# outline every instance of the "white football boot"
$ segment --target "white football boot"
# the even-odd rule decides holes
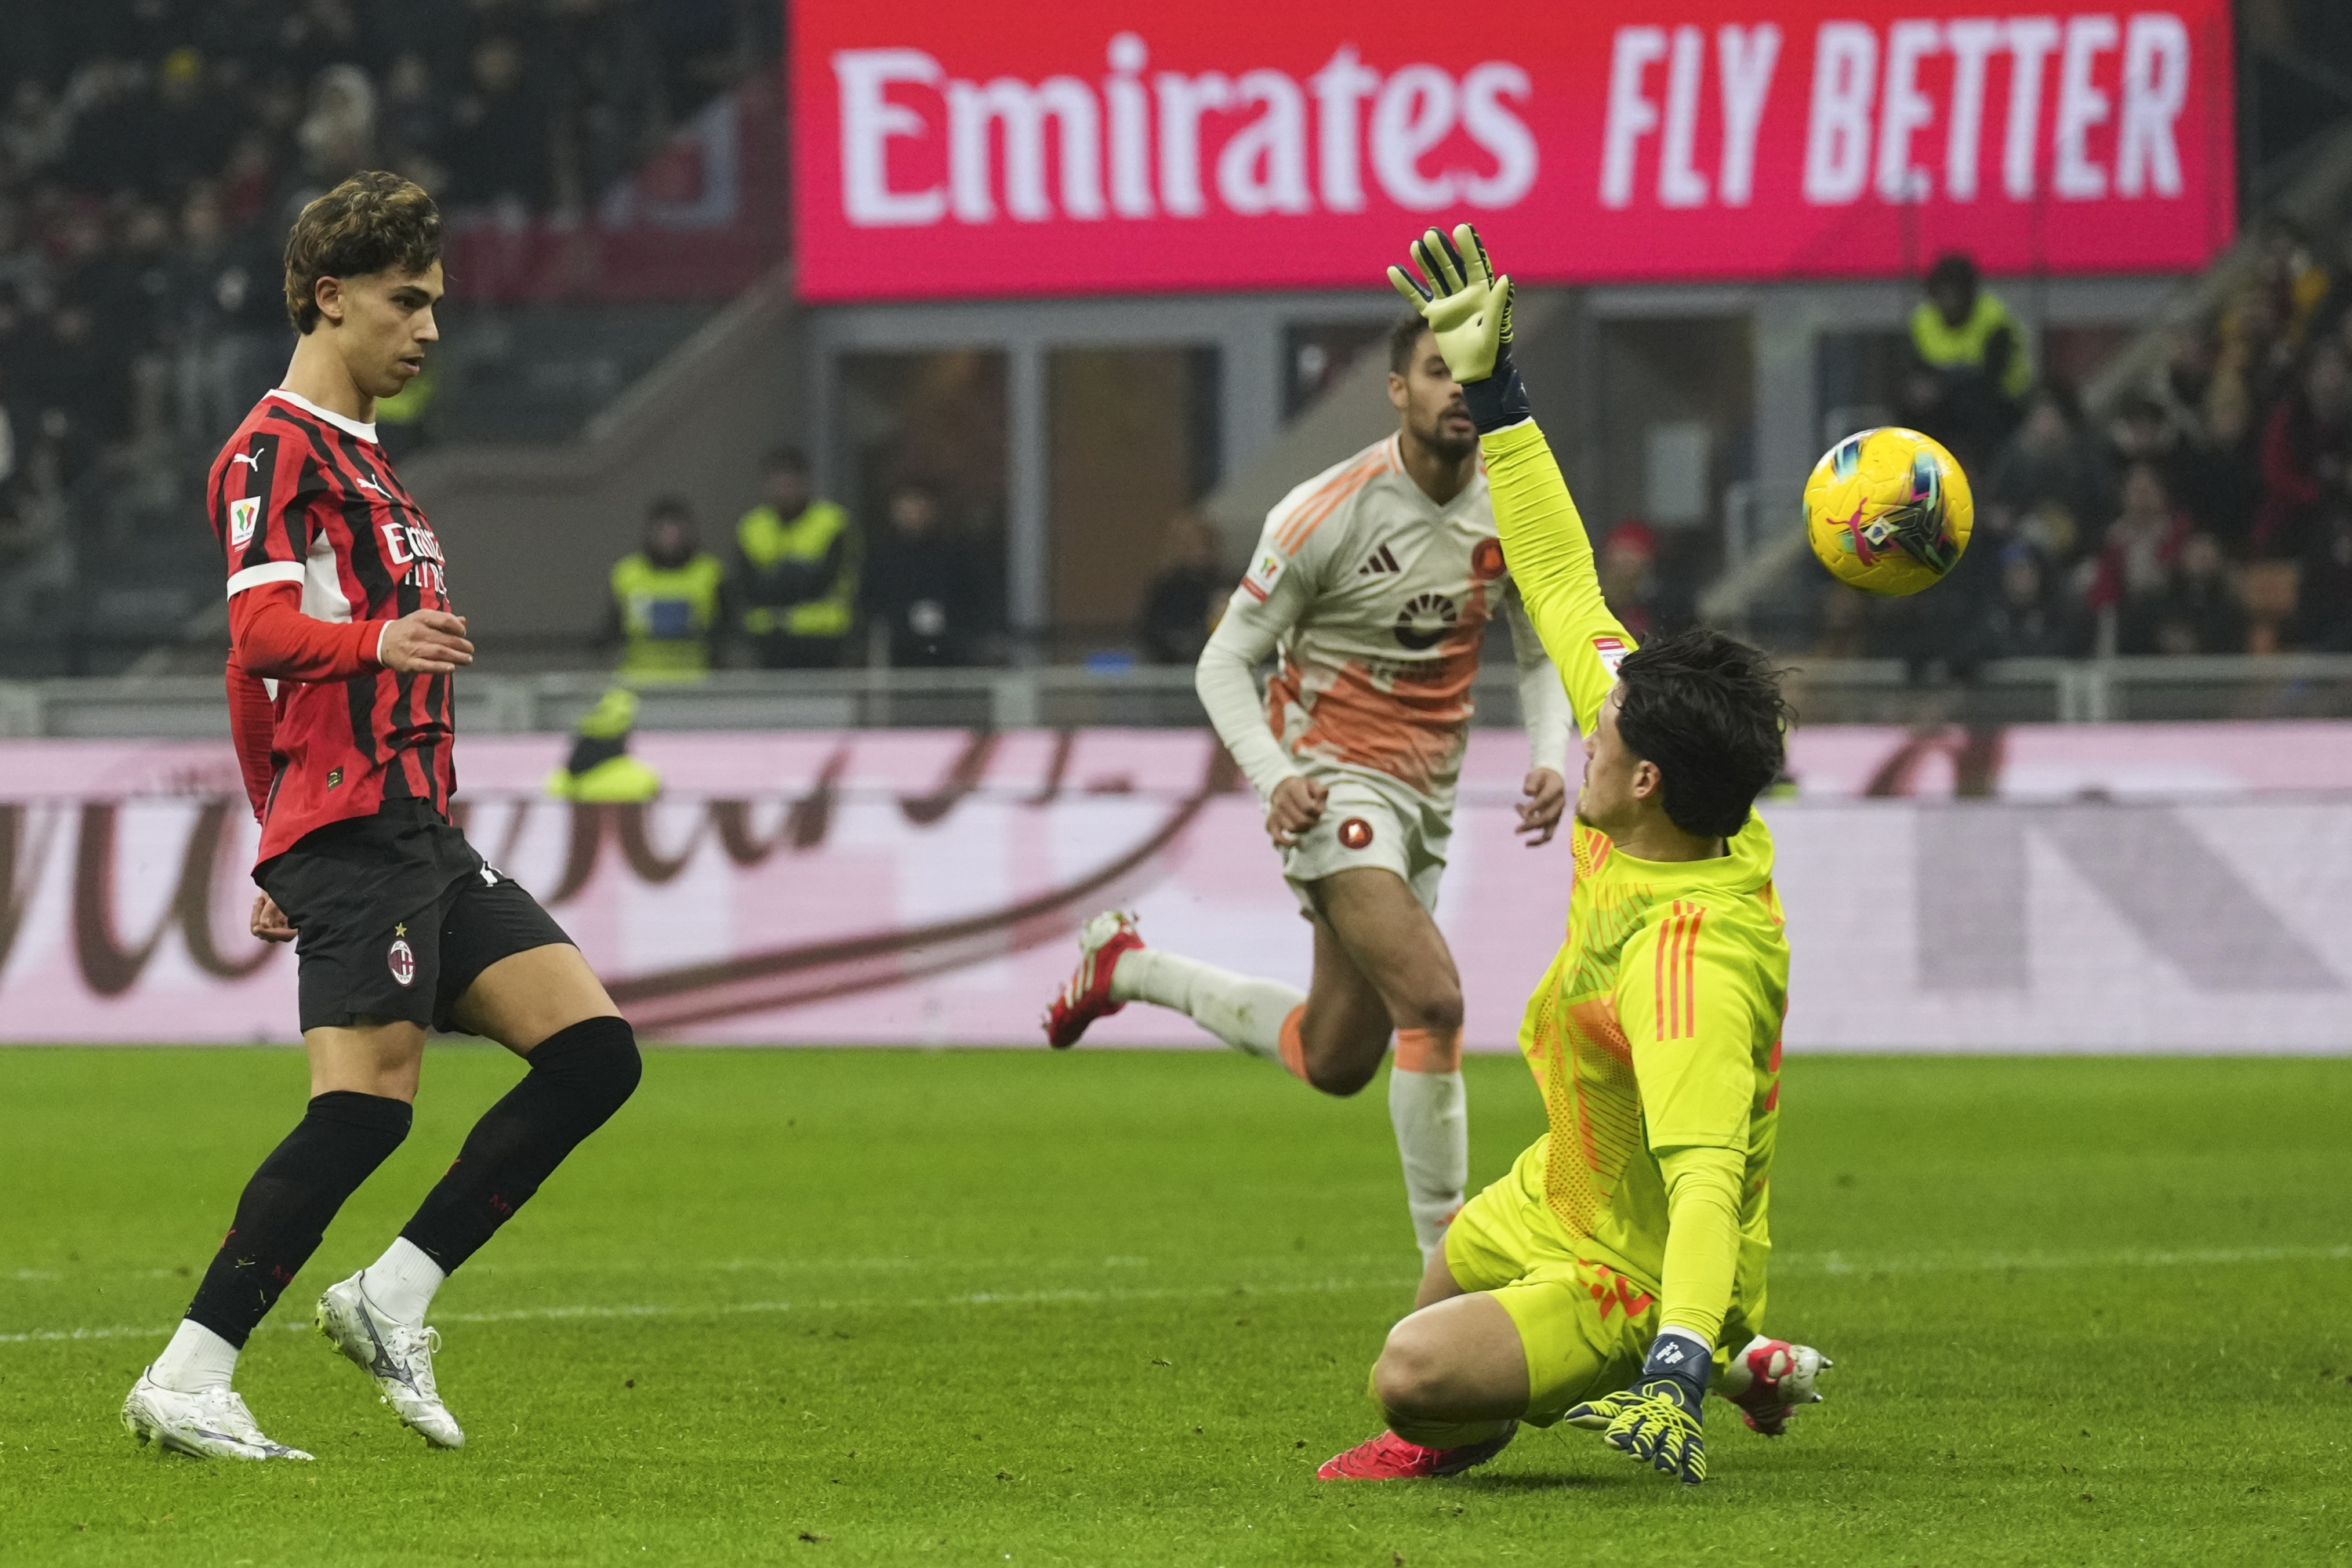
[[[438,1395],[431,1358],[440,1344],[436,1329],[404,1323],[378,1310],[363,1292],[359,1273],[327,1289],[320,1300],[314,1324],[330,1343],[374,1379],[382,1402],[391,1407],[402,1422],[436,1447],[453,1449],[464,1447],[464,1433]]]
[[[1822,1401],[1816,1386],[1819,1374],[1835,1363],[1815,1348],[1759,1335],[1730,1360],[1724,1375],[1715,1383],[1715,1391],[1739,1407],[1748,1427],[1770,1437],[1785,1434],[1788,1420],[1803,1405]]]
[[[312,1460],[311,1454],[277,1443],[261,1432],[240,1395],[222,1385],[189,1394],[162,1388],[143,1371],[122,1406],[121,1420],[127,1431],[143,1445],[153,1441],[163,1448],[195,1457],[258,1461],[275,1459]]]

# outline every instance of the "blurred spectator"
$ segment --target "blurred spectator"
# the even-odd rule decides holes
[[[163,58],[159,73],[156,110],[151,121],[155,151],[147,194],[160,200],[219,170],[237,128],[234,112],[213,94],[202,54],[184,44]]]
[[[58,306],[34,337],[19,370],[25,404],[33,411],[40,431],[58,440],[68,479],[93,462],[100,446],[121,430],[127,407],[127,374],[120,358],[109,356],[97,338],[97,321],[89,307],[76,300]]]
[[[2095,519],[2105,515],[2111,505],[2105,472],[2083,436],[2078,407],[2070,395],[2061,388],[2045,386],[2036,390],[2027,401],[2024,418],[1997,456],[1977,494],[1979,525],[1998,533],[2031,541],[2042,558],[2062,560],[2071,556]]]
[[[545,206],[551,191],[549,110],[530,75],[529,59],[519,38],[501,35],[483,38],[474,47],[469,65],[469,88],[457,101],[449,146],[454,174],[447,200],[457,203],[514,204],[530,210]]]
[[[2126,470],[2120,489],[2120,513],[2105,531],[2101,552],[2084,564],[2089,577],[2085,602],[2097,619],[2096,650],[2101,656],[2147,654],[2158,651],[2157,631],[2176,566],[2192,530],[2188,517],[2177,508],[2158,468],[2141,460]]]
[[[1157,664],[1187,665],[1197,662],[1207,637],[1223,613],[1229,587],[1217,529],[1205,519],[1190,510],[1178,513],[1167,527],[1160,569],[1147,586],[1136,632],[1145,661]]]
[[[368,75],[356,66],[338,63],[320,71],[312,85],[309,111],[296,129],[296,140],[301,150],[305,174],[320,186],[331,187],[374,163],[376,92]]]
[[[1654,629],[1657,595],[1657,535],[1645,521],[1631,520],[1621,522],[1607,533],[1598,553],[1597,571],[1604,600],[1612,616],[1638,640],[1648,637]]]
[[[657,500],[649,510],[643,548],[616,563],[611,573],[612,604],[605,641],[623,647],[617,672],[624,680],[652,681],[701,679],[714,666],[714,646],[726,626],[727,592],[725,563],[716,555],[701,551],[692,510],[681,498]]]
[[[0,601],[12,610],[71,618],[101,595],[74,593],[76,569],[89,582],[114,549],[134,547],[112,517],[200,516],[196,495],[218,442],[283,370],[289,334],[278,292],[285,228],[299,203],[361,166],[392,166],[425,184],[460,225],[471,207],[586,211],[713,96],[773,66],[781,8],[719,0],[10,0],[0,41],[0,400],[16,450],[16,490],[46,473],[37,503],[0,492]],[[380,419],[388,440],[416,433],[433,384],[419,377]],[[0,634],[9,651],[72,646],[72,625],[35,625],[16,616]],[[161,547],[140,555],[152,567],[172,555]]]
[[[843,507],[814,496],[806,456],[797,448],[781,447],[770,453],[763,465],[762,500],[740,518],[736,528],[736,574],[741,609],[740,627],[761,668],[841,668],[856,620],[863,552],[858,531]]]
[[[563,764],[551,772],[543,789],[551,797],[590,804],[642,804],[658,797],[663,784],[659,773],[627,750],[639,709],[639,698],[625,686],[608,689],[574,729],[574,743]]]
[[[2341,506],[2329,509],[2304,561],[2298,585],[2301,607],[2294,636],[2300,646],[2313,651],[2352,653],[2352,510]]]
[[[971,663],[981,630],[979,571],[966,545],[950,532],[938,492],[924,483],[905,483],[892,490],[885,506],[884,524],[873,541],[866,595],[866,607],[888,665],[902,667],[951,667]]]
[[[1906,412],[1917,427],[1948,446],[1967,467],[1981,466],[2015,424],[2017,406],[2033,383],[2033,369],[2023,331],[1999,297],[1983,289],[1976,264],[1968,255],[1954,252],[1939,258],[1925,279],[1926,299],[1912,312],[1908,333],[1916,368],[1906,398]]]
[[[448,188],[447,168],[438,160],[444,131],[443,100],[425,55],[412,49],[398,55],[387,74],[377,118],[379,141],[386,165],[431,191]]]
[[[169,279],[163,313],[176,358],[176,399],[182,437],[193,450],[206,450],[226,437],[280,370],[288,331],[277,258],[231,233],[216,193],[207,184],[193,188],[182,210],[179,246]]]
[[[2082,651],[2082,631],[2064,596],[2052,593],[2042,552],[2029,540],[2017,538],[1998,551],[1998,588],[1965,636],[1953,659],[1956,665],[1969,669],[1996,659],[2064,657]],[[1995,542],[1988,539],[1979,549]]]
[[[2314,346],[2298,385],[2273,407],[2263,427],[2260,458],[2263,495],[2253,517],[2250,547],[2255,555],[2292,556],[2300,552],[2325,503],[2352,498],[2352,363],[2340,344],[2329,338]]]
[[[2200,456],[2165,401],[2143,392],[2127,394],[2119,400],[2107,429],[2108,455],[2113,472],[2119,477],[2134,463],[2145,462],[2156,468],[2176,502],[2201,519],[2206,485]]]
[[[2221,545],[2210,533],[2197,532],[2183,542],[2168,583],[2155,610],[2154,652],[2177,655],[2246,653],[2249,624]]]

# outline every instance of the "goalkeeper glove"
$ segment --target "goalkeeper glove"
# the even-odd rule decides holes
[[[1631,1457],[1693,1486],[1706,1478],[1703,1430],[1703,1401],[1712,1365],[1711,1349],[1690,1334],[1668,1329],[1654,1338],[1641,1373],[1632,1389],[1573,1406],[1563,1417],[1572,1426],[1604,1433],[1604,1442]]]
[[[1474,422],[1482,435],[1531,417],[1525,390],[1510,357],[1512,283],[1507,276],[1497,278],[1475,227],[1463,223],[1448,237],[1433,227],[1412,244],[1408,258],[1420,273],[1391,265],[1388,279],[1428,325],[1454,380],[1461,384]]]

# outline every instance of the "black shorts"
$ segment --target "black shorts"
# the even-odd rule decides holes
[[[419,800],[389,803],[376,815],[327,825],[256,869],[255,879],[296,927],[300,1027],[349,1026],[359,1017],[402,1019],[446,1031],[457,1000],[487,967],[515,953],[572,940],[529,892],[487,864],[459,831]]]

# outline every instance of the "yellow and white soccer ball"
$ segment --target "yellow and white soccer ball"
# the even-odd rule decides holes
[[[1818,462],[1804,489],[1808,539],[1816,556],[1843,582],[1870,593],[1889,596],[1912,595],[1937,582],[1956,565],[1967,545],[1974,521],[1971,489],[1960,465],[1942,445],[1923,434],[1896,426],[1861,431],[1840,441]]]

